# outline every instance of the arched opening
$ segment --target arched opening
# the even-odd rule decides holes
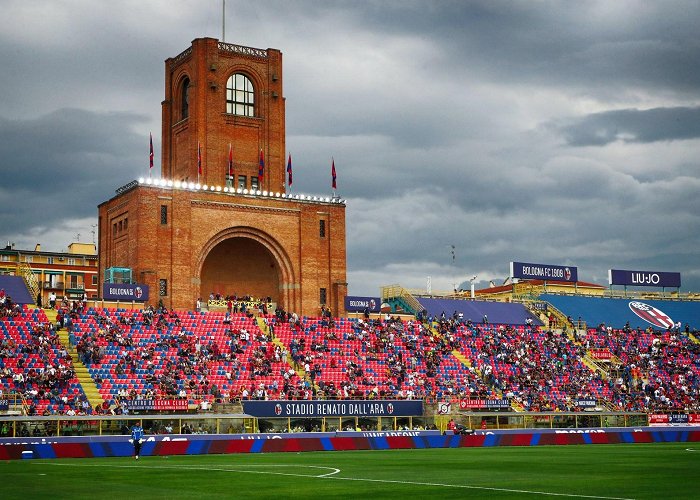
[[[259,298],[271,297],[272,301],[278,304],[284,301],[280,295],[281,269],[275,257],[265,245],[254,239],[243,237],[232,237],[221,241],[211,248],[204,260],[201,272],[201,292],[203,297],[208,297],[211,292],[225,296],[231,295],[242,296],[248,295]]]

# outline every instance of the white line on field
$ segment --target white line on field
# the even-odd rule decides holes
[[[158,469],[173,469],[180,470],[184,468],[190,470],[194,469],[227,472],[235,472],[259,474],[268,474],[300,477],[321,478],[326,478],[339,473],[340,469],[331,467],[310,465],[284,464],[240,464],[232,468],[202,467],[198,467],[186,466],[188,467],[161,465],[145,465],[137,464],[127,465],[105,464],[75,464],[67,463],[37,462],[33,462],[38,465],[47,465],[77,467],[96,467],[119,468]],[[244,467],[259,468],[272,467],[279,468],[283,467],[306,468],[320,469],[330,471],[323,474],[314,475],[268,471],[261,471],[241,469],[237,467]]]
[[[547,492],[532,490],[513,489],[492,487],[465,485],[423,482],[393,480],[338,477],[335,476],[328,479],[355,481],[390,483],[425,486],[435,486],[453,488],[473,489],[477,490],[496,491],[517,493],[537,495],[582,498],[612,500],[633,500],[633,499],[622,497],[616,497],[574,494]]]
[[[630,498],[548,492],[542,491],[504,488],[480,486],[439,483],[381,479],[342,477],[335,476],[340,472],[340,469],[329,467],[308,465],[306,466],[290,464],[261,464],[239,465],[234,468],[196,467],[186,466],[188,467],[157,465],[144,465],[140,464],[126,465],[104,464],[79,464],[44,462],[32,462],[36,464],[75,467],[97,467],[151,469],[198,469],[211,471],[232,472],[256,474],[264,474],[299,477],[323,479],[330,479],[360,482],[368,482],[425,486],[433,486],[449,488],[455,488],[490,491],[496,491],[512,493],[563,497],[608,500],[635,500]],[[237,467],[302,467],[328,470],[332,472],[319,475],[312,475],[271,471],[241,469]]]

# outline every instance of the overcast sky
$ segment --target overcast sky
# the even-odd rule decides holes
[[[283,51],[288,150],[293,154],[295,192],[330,194],[330,157],[336,158],[339,195],[347,199],[347,245],[349,294],[377,295],[382,284],[424,289],[430,276],[433,290],[446,290],[476,274],[481,285],[503,282],[512,261],[578,266],[580,280],[606,284],[608,268],[682,272],[683,290],[700,289],[700,1],[650,1],[361,1],[227,0],[226,42]],[[199,36],[221,38],[221,0],[0,0],[0,174],[0,238],[25,248],[61,251],[80,234],[80,241],[91,242],[98,204],[114,196],[114,189],[148,173],[148,133],[153,132],[158,166],[165,59],[177,55]]]

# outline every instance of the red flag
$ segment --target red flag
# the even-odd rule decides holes
[[[153,146],[152,133],[150,133],[150,169],[152,169],[154,165],[154,150]]]
[[[197,157],[198,171],[198,176],[202,174],[202,162],[201,149],[201,145],[198,141]]]
[[[332,161],[332,188],[335,190],[337,188],[337,184],[336,179],[337,181],[336,172],[334,161],[334,158]]]
[[[232,178],[233,174],[233,165],[232,146],[230,142],[229,147],[228,170],[228,174],[229,178]]]
[[[288,186],[291,187],[293,178],[292,171],[292,165],[291,154],[289,154],[288,158],[287,169],[286,169],[288,177]]]
[[[264,158],[263,151],[262,149],[260,150],[259,167],[258,178],[259,186],[262,186],[263,181],[264,177],[264,169],[265,171]]]

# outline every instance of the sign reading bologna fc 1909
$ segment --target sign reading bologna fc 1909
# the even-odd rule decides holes
[[[640,318],[649,323],[657,327],[664,329],[668,329],[674,327],[674,321],[665,313],[659,309],[643,302],[635,301],[631,301],[629,305],[630,310]]]
[[[525,279],[535,279],[549,281],[559,281],[578,282],[577,271],[577,267],[571,266],[564,266],[544,264],[537,264],[517,262],[511,262],[511,272],[510,276],[514,278]]]
[[[136,301],[143,302],[149,300],[149,289],[148,285],[138,284],[103,283],[103,299],[111,301]]]
[[[253,417],[290,417],[311,418],[341,416],[374,417],[417,416],[423,415],[423,402],[416,400],[331,400],[293,401],[284,400],[280,401],[242,401],[243,412]]]
[[[677,288],[681,286],[681,273],[676,272],[634,271],[609,269],[609,285],[616,285],[644,286],[665,287],[673,287]]]
[[[371,312],[380,312],[380,299],[375,297],[350,296],[346,296],[344,303],[346,311],[351,312],[361,312],[367,309]]]

